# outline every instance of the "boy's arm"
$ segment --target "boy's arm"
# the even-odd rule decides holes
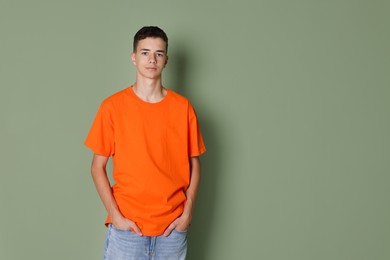
[[[120,212],[114,197],[112,193],[111,186],[107,176],[106,167],[109,157],[95,154],[92,161],[91,172],[94,183],[98,193],[112,221],[112,224],[117,228],[127,230],[133,229],[132,230],[139,235],[143,235],[136,224],[132,221],[124,217]]]
[[[164,236],[168,236],[173,229],[182,230],[186,230],[191,223],[193,209],[195,204],[200,182],[201,170],[199,157],[190,157],[190,174],[191,174],[189,187],[186,192],[186,201],[184,206],[184,210],[181,216],[171,223],[164,233]]]

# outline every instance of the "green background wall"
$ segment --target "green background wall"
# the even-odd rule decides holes
[[[160,25],[170,37],[170,61],[164,77],[164,85],[190,98],[198,113],[208,151],[203,157],[203,179],[190,236],[188,260],[265,259],[269,260],[390,259],[390,122],[389,118],[390,104],[390,6],[389,1],[346,1],[273,0],[243,1],[41,1],[17,1],[1,0],[0,5],[0,225],[0,259],[8,260],[23,259],[101,259],[105,233],[103,222],[106,214],[93,185],[89,172],[91,153],[83,143],[99,104],[106,97],[134,82],[134,68],[130,61],[132,36],[142,25]]]

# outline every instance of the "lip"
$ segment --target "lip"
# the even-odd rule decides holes
[[[157,67],[146,67],[147,70],[157,70]]]

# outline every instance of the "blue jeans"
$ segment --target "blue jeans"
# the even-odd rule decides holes
[[[162,236],[139,236],[132,231],[118,229],[111,224],[109,224],[106,237],[103,260],[183,260],[186,258],[187,246],[187,233],[174,230],[172,232],[168,237]]]

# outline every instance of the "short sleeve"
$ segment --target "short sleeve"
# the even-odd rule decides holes
[[[90,149],[96,154],[102,155],[107,157],[112,156],[115,152],[114,131],[114,127],[112,115],[113,110],[108,102],[103,102],[100,107],[95,118],[91,128],[84,143]]]
[[[190,103],[189,104],[188,115],[189,125],[188,130],[189,128],[189,135],[188,133],[189,141],[189,157],[193,157],[198,156],[206,152],[206,148],[204,144],[203,138],[201,133],[199,124],[196,113],[194,109]]]

